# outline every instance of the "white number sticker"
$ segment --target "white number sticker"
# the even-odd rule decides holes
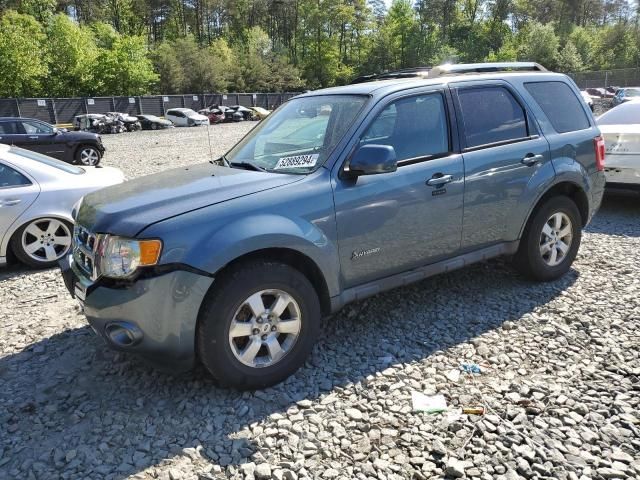
[[[309,154],[307,155],[302,155],[286,157],[283,157],[279,159],[274,169],[301,168],[314,167],[319,157],[319,154]]]

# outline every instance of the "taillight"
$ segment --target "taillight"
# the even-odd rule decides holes
[[[604,140],[602,136],[597,136],[599,137],[594,138],[594,144],[596,159],[596,167],[597,171],[603,171],[605,167],[605,144]]]

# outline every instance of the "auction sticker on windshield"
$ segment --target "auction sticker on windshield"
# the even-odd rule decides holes
[[[317,161],[319,157],[319,154],[310,154],[306,155],[301,155],[285,157],[281,157],[278,161],[274,169],[301,168],[306,168],[315,166]]]

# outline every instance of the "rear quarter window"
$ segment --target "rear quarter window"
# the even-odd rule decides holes
[[[541,82],[535,82],[525,83],[525,88],[540,107],[553,127],[556,132],[563,133],[587,129],[591,126],[587,116],[582,105],[582,101],[566,83],[559,81],[543,81]]]

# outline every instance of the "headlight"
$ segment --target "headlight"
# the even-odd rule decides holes
[[[131,276],[139,267],[155,265],[158,261],[160,256],[162,245],[161,240],[136,240],[110,235],[106,235],[102,240],[100,244],[98,259],[98,270],[101,275],[113,278],[125,278]]]

